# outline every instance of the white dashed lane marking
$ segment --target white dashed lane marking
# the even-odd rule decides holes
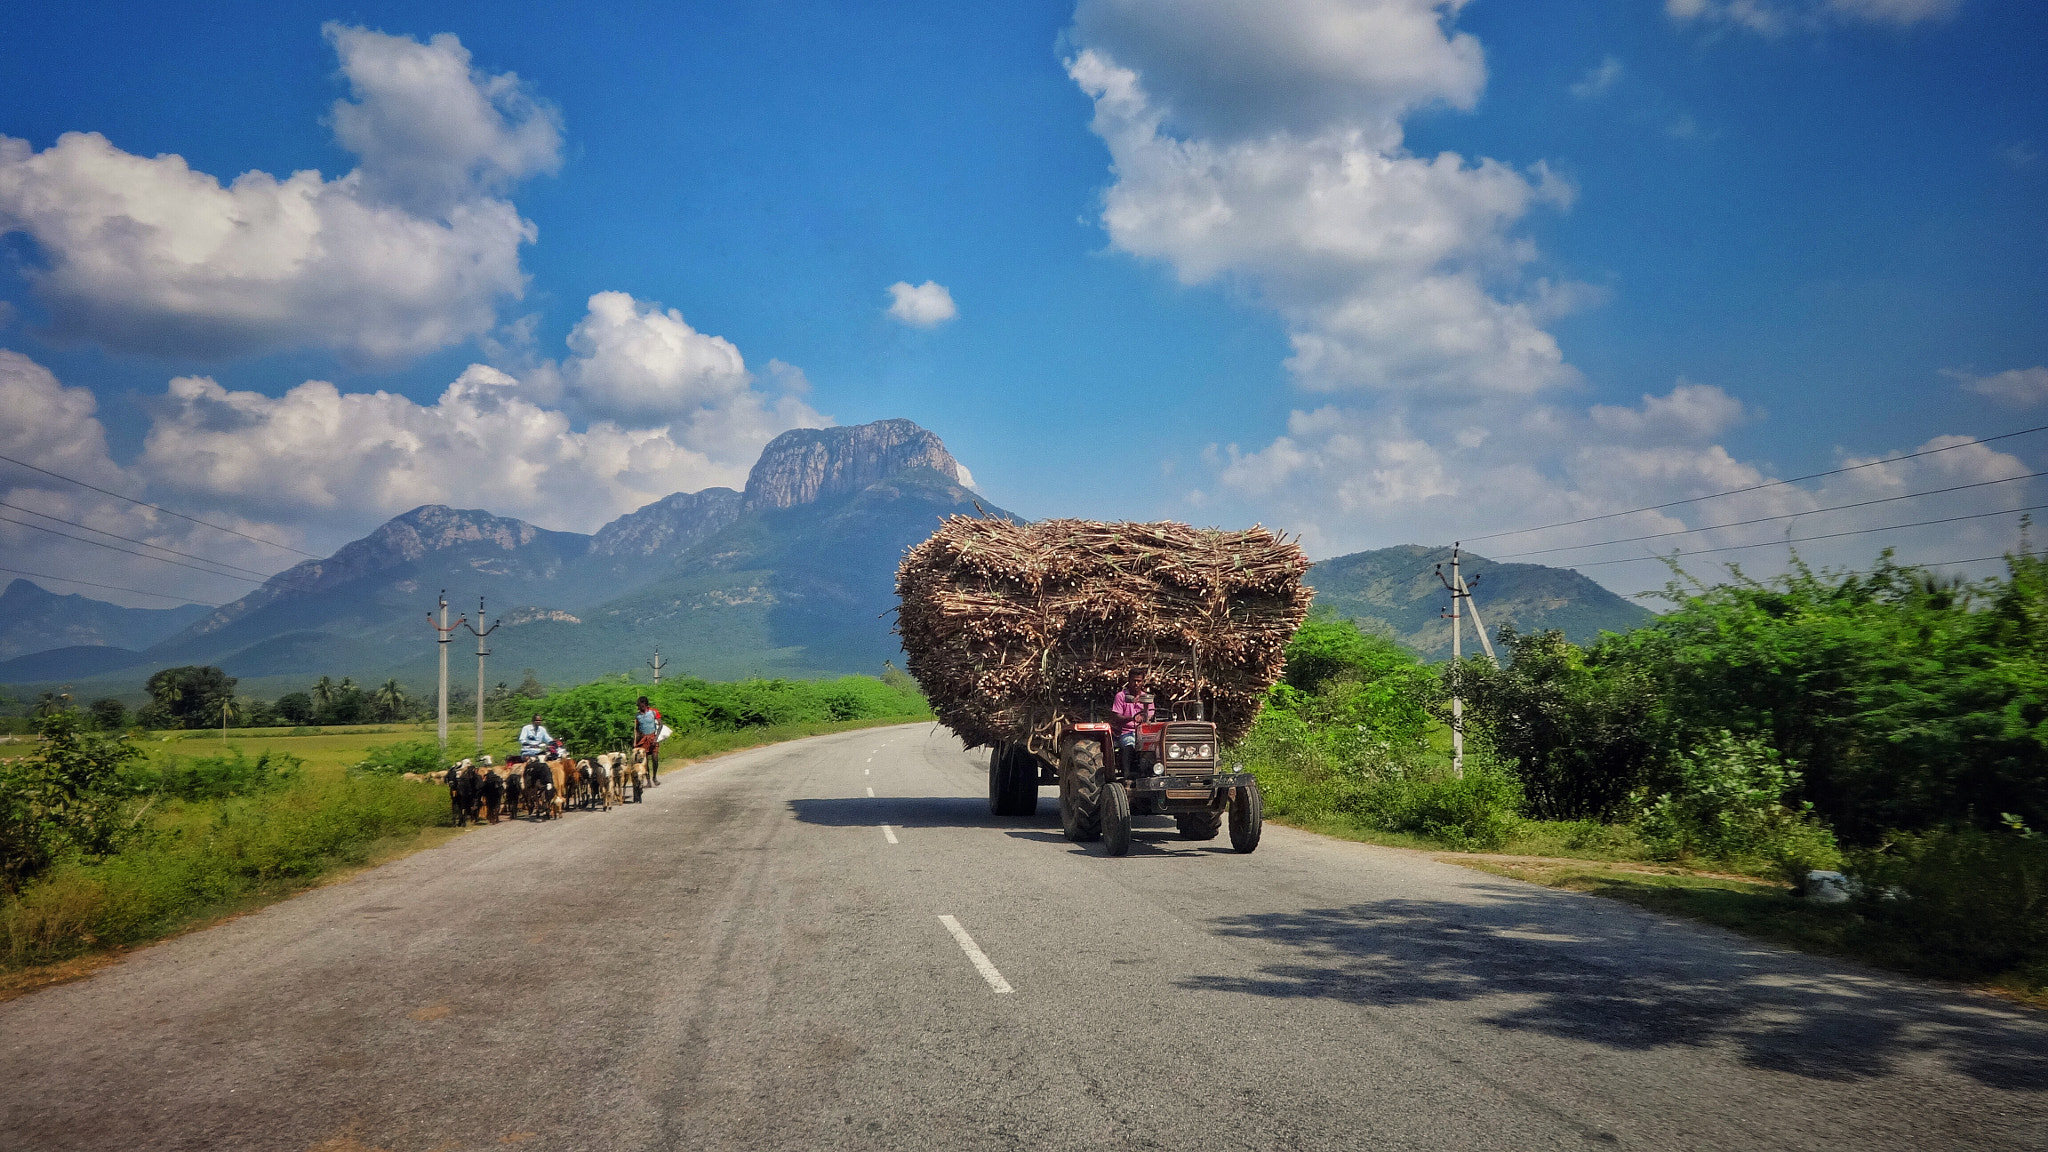
[[[867,796],[871,798],[875,797],[874,789],[871,786],[866,788]]]
[[[996,994],[1010,994],[1014,990],[957,920],[952,915],[938,915],[939,919],[956,941],[980,975]]]
[[[899,841],[891,826],[885,824],[880,826],[888,843],[898,845]]]

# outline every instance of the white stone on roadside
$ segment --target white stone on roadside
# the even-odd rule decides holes
[[[1817,903],[1835,904],[1847,902],[1860,893],[1862,886],[1856,881],[1837,871],[1811,870],[1806,875],[1803,894]]]

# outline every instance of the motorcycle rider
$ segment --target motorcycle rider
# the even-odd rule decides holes
[[[543,725],[541,715],[537,713],[532,716],[531,722],[520,729],[517,739],[522,754],[530,760],[543,758],[553,740],[547,729]]]

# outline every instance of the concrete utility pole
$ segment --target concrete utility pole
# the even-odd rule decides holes
[[[1437,565],[1437,576],[1454,598],[1451,610],[1443,615],[1452,621],[1453,637],[1452,702],[1453,774],[1461,778],[1463,773],[1464,726],[1462,704],[1462,659],[1461,624],[1465,615],[1471,615],[1476,634],[1487,657],[1498,668],[1499,662],[1474,603],[1469,584],[1477,582],[1478,576],[1468,583],[1460,573],[1461,545],[1454,542],[1450,577],[1446,580],[1441,565]]]
[[[648,664],[653,670],[653,684],[658,687],[661,681],[661,672],[664,665],[658,645],[654,651],[654,659]]]
[[[443,589],[439,597],[439,620],[437,624],[433,612],[427,613],[430,626],[436,630],[439,649],[438,719],[438,738],[441,749],[445,756],[448,736],[448,644],[452,642],[452,633],[466,621],[459,617],[456,625],[450,626],[447,622],[448,603]]]
[[[1461,614],[1460,609],[1463,597],[1462,582],[1458,575],[1459,547],[1454,543],[1451,579],[1445,580],[1441,565],[1436,566],[1439,579],[1452,594],[1452,606],[1446,616],[1451,621],[1453,634],[1452,701],[1453,775],[1462,779],[1464,754],[1461,668],[1462,661]]]
[[[484,748],[485,699],[485,657],[491,653],[484,647],[484,638],[497,629],[503,621],[495,619],[489,628],[478,631],[475,624],[465,625],[477,638],[477,654],[478,662],[476,704],[476,747],[480,753]],[[485,615],[484,598],[479,596],[479,614],[477,624],[481,624]]]

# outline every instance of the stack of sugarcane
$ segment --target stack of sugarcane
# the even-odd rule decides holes
[[[1261,527],[1232,532],[1196,529],[1180,523],[1108,523],[1060,519],[1022,525],[991,517],[954,516],[907,554],[897,573],[899,633],[909,665],[940,719],[968,744],[1023,743],[1049,750],[1066,724],[1107,719],[1114,694],[1133,670],[1146,670],[1163,716],[1167,705],[1200,702],[1227,741],[1248,731],[1268,690],[1283,673],[1285,648],[1305,616],[1313,593],[1300,583],[1309,563],[1299,546]]]

